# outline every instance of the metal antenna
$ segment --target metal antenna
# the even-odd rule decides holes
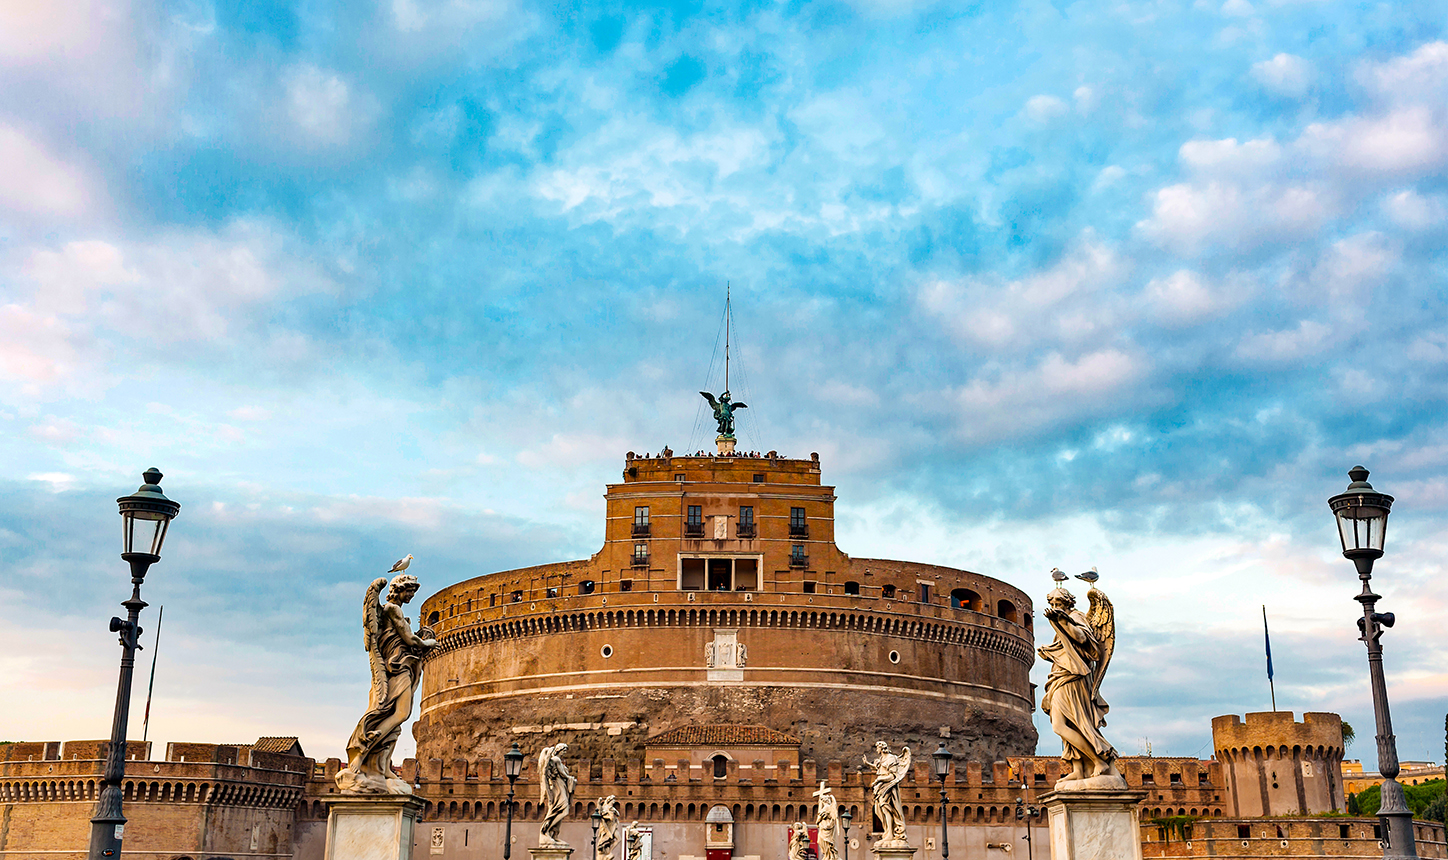
[[[726,280],[726,367],[725,392],[729,391],[730,338],[730,318],[732,317],[731,302],[731,286],[730,282]]]

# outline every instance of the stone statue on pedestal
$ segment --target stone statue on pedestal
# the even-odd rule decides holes
[[[639,824],[636,819],[626,827],[624,832],[625,854],[625,860],[642,860],[642,834],[639,829]]]
[[[568,747],[565,742],[545,747],[540,753],[538,762],[540,806],[544,811],[540,831],[540,847],[563,846],[568,845],[558,838],[560,826],[570,811],[572,794],[576,785],[576,780],[569,772],[561,757]]]
[[[619,814],[618,804],[615,796],[610,795],[600,800],[597,808],[600,815],[600,821],[596,843],[595,860],[612,860],[614,850],[618,840]]]
[[[825,781],[821,781],[819,790],[812,795],[819,798],[816,822],[817,826],[816,842],[818,849],[818,860],[837,860],[838,854],[835,842],[839,824],[839,808],[838,801]]]
[[[386,602],[379,603],[380,592],[388,583],[386,578],[375,578],[366,592],[363,609],[364,645],[369,657],[372,681],[368,707],[348,741],[348,766],[337,773],[336,784],[341,792],[349,794],[412,794],[411,786],[394,776],[391,766],[391,755],[404,723],[409,719],[424,656],[438,645],[432,630],[424,626],[414,633],[401,608],[414,597],[419,587],[418,580],[412,575],[400,573],[390,582]]]
[[[808,860],[808,856],[810,844],[807,825],[802,821],[796,823],[792,826],[788,849],[788,860]]]
[[[1126,790],[1125,780],[1114,765],[1118,753],[1101,733],[1109,707],[1100,692],[1101,682],[1114,649],[1115,633],[1114,610],[1107,596],[1093,585],[1088,593],[1090,612],[1086,615],[1075,609],[1076,601],[1071,593],[1059,587],[1050,592],[1044,614],[1056,633],[1052,644],[1037,649],[1041,656],[1052,664],[1040,708],[1050,716],[1052,729],[1064,742],[1063,762],[1071,769],[1054,787],[1056,791],[1088,790],[1093,791]]]
[[[906,835],[904,810],[900,792],[900,784],[908,773],[911,761],[911,752],[906,746],[900,755],[891,753],[885,741],[878,741],[875,745],[878,758],[872,762],[866,757],[864,763],[875,769],[876,775],[871,787],[874,810],[882,825],[884,836],[875,846],[877,852],[882,848],[910,848]]]

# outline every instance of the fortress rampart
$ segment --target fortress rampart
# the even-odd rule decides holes
[[[1293,712],[1248,712],[1245,722],[1235,715],[1218,716],[1212,720],[1213,743],[1216,758],[1224,764],[1229,807],[1233,816],[1261,816],[1321,813],[1345,809],[1341,766],[1343,755],[1342,722],[1338,714],[1305,712],[1302,722],[1295,722]]]

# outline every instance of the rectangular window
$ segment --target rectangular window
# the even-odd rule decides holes
[[[762,483],[766,480],[764,474],[760,473],[754,473],[752,479],[754,483]]]
[[[1183,785],[1182,775],[1178,773],[1171,773],[1169,776],[1169,782],[1171,786],[1176,786],[1178,787]]]
[[[635,544],[632,562],[634,566],[639,567],[646,566],[649,560],[648,545],[643,543]]]
[[[497,593],[489,594],[489,607],[495,607],[496,605]]]
[[[516,603],[522,602],[524,596],[524,592],[520,590],[514,590],[511,595],[511,602]]]
[[[679,473],[674,475],[674,480],[677,482],[681,482],[685,481],[685,474]]]
[[[896,595],[896,587],[892,584],[887,584],[882,587],[882,597],[886,599],[894,599]]]
[[[803,592],[807,594],[812,594],[816,593],[816,583],[813,581],[805,581],[803,584]]]
[[[791,507],[790,522],[789,528],[791,537],[808,537],[808,528],[805,513],[805,509],[801,507]]]
[[[680,586],[681,590],[692,591],[703,590],[705,583],[705,560],[698,558],[683,558],[681,562],[681,577]]]
[[[1339,837],[1344,840],[1351,839],[1351,834],[1350,825],[1346,824],[1339,824]]]
[[[737,536],[741,538],[750,538],[754,537],[756,532],[755,528],[754,511],[753,506],[740,506],[739,511],[739,517],[736,528]]]
[[[791,567],[805,567],[807,563],[804,546],[796,544],[792,546],[789,561]]]
[[[1143,785],[1155,785],[1154,778],[1154,774],[1150,773],[1143,773],[1141,779]]]
[[[702,506],[698,505],[689,505],[687,508],[687,522],[690,524],[702,524]]]
[[[546,596],[549,598],[554,598],[558,597],[558,587],[548,587],[546,590]]]
[[[1244,840],[1251,838],[1250,825],[1244,824],[1237,825],[1238,838]]]
[[[632,580],[620,580],[619,589],[622,592],[631,592],[633,583]]]
[[[919,598],[921,603],[930,603],[930,584],[926,583],[919,583]]]
[[[637,506],[635,509],[634,521],[635,525],[648,526],[650,521],[650,508],[647,506]]]

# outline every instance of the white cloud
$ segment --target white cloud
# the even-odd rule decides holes
[[[80,170],[56,157],[39,144],[12,127],[0,126],[0,179],[0,206],[20,212],[72,218],[86,214],[93,204],[96,195],[92,184]]]
[[[1285,363],[1316,355],[1326,348],[1332,330],[1327,326],[1311,320],[1302,320],[1295,329],[1254,333],[1243,336],[1234,353],[1238,358],[1252,362]]]
[[[1358,69],[1356,77],[1361,84],[1378,97],[1389,102],[1405,101],[1422,102],[1441,101],[1448,96],[1448,43],[1438,41],[1422,45],[1410,54],[1379,63],[1366,63]]]
[[[1354,116],[1333,122],[1312,124],[1305,130],[1298,144],[1305,153],[1326,162],[1365,172],[1396,173],[1421,173],[1439,168],[1448,163],[1448,128],[1441,110],[1425,105],[1405,105],[1382,115]]]
[[[1448,219],[1448,205],[1442,196],[1421,196],[1413,188],[1389,195],[1381,204],[1385,213],[1397,226],[1416,231],[1423,230],[1442,224]]]
[[[1279,53],[1271,59],[1259,62],[1252,66],[1252,76],[1267,90],[1277,95],[1292,98],[1300,98],[1308,92],[1315,76],[1315,70],[1311,63],[1300,57],[1285,53]]]
[[[1034,96],[1027,100],[1024,107],[1024,114],[1032,121],[1041,124],[1046,124],[1064,115],[1068,110],[1066,103],[1058,97],[1043,94]]]
[[[1246,292],[1238,282],[1211,283],[1200,274],[1189,269],[1181,269],[1164,278],[1154,278],[1145,287],[1144,296],[1154,311],[1158,321],[1171,326],[1191,325],[1217,316],[1241,303]]]
[[[331,146],[343,145],[352,141],[354,135],[368,127],[375,118],[377,110],[375,101],[369,97],[355,95],[348,83],[338,75],[310,64],[303,63],[290,68],[284,75],[287,114],[306,140],[316,145]]]
[[[1148,368],[1142,360],[1121,350],[1112,348],[1086,353],[1071,361],[1057,352],[1048,353],[1035,367],[1002,373],[993,379],[978,378],[946,394],[947,399],[954,407],[958,418],[957,433],[969,442],[985,442],[1019,433],[1029,434],[1046,430],[1065,420],[1107,413],[1114,409],[1124,393],[1145,376]]]
[[[1145,234],[1162,244],[1181,253],[1193,254],[1217,246],[1229,249],[1250,249],[1272,241],[1304,238],[1315,233],[1340,208],[1331,188],[1308,185],[1279,186],[1269,183],[1246,189],[1235,183],[1211,181],[1204,183],[1182,183],[1159,189],[1154,196],[1152,216],[1137,225]]]

